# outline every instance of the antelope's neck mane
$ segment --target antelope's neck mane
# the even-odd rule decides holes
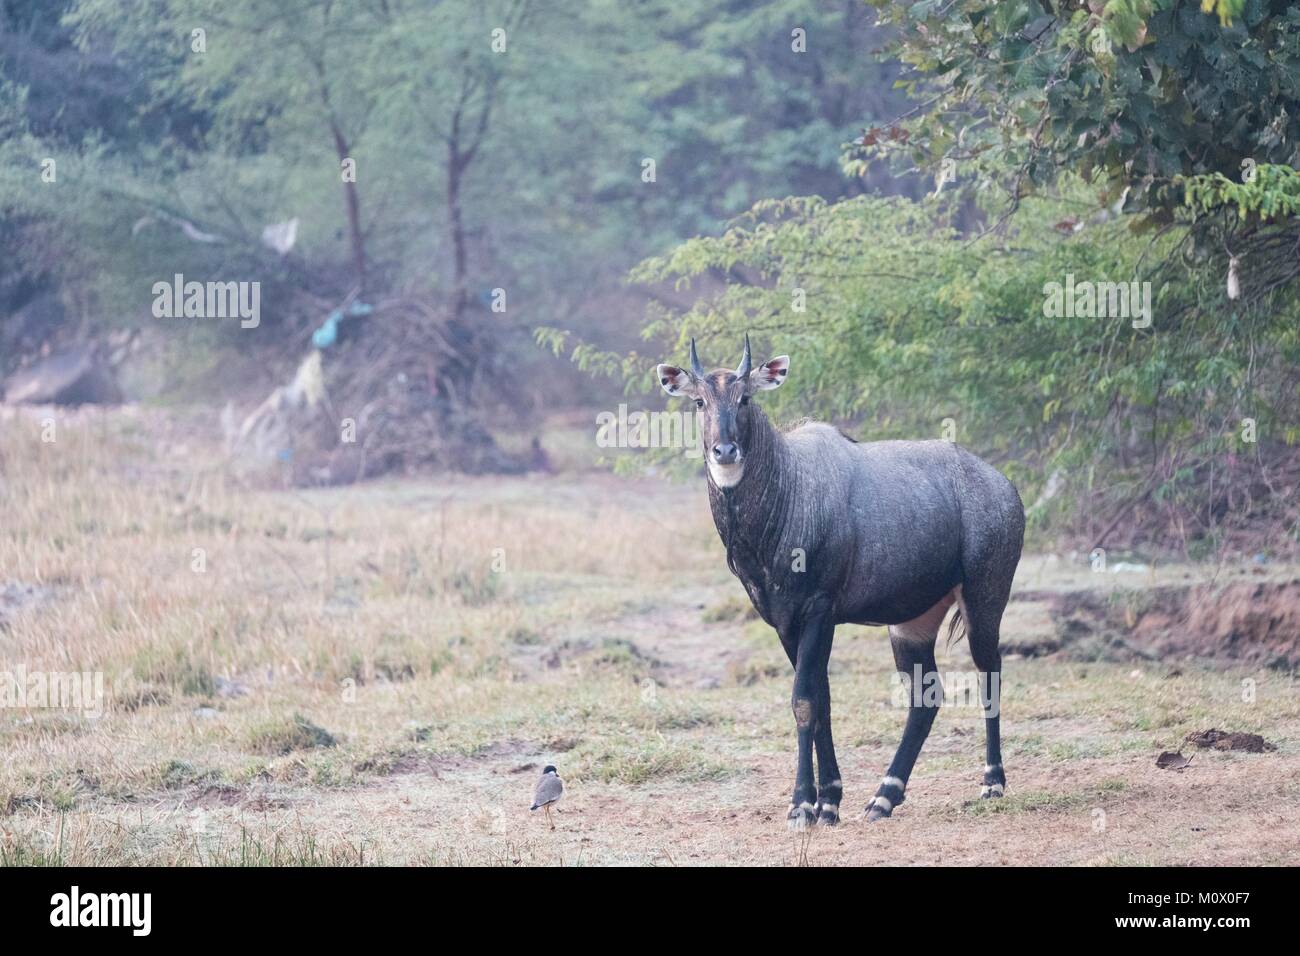
[[[775,547],[790,523],[797,500],[798,471],[783,433],[774,426],[758,406],[750,405],[751,421],[745,449],[744,472],[740,482],[731,489],[721,490],[709,479],[710,504],[718,532],[727,548],[730,562],[733,550],[741,548],[761,555],[767,551],[767,560],[776,560]]]

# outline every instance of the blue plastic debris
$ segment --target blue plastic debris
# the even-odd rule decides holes
[[[312,333],[312,342],[315,347],[322,350],[330,347],[337,341],[339,325],[344,318],[356,317],[370,314],[373,310],[373,306],[365,302],[355,301],[348,306],[345,314],[343,310],[337,309],[332,311],[321,326]]]
[[[323,325],[313,332],[312,337],[313,345],[319,349],[324,349],[333,345],[337,339],[338,325],[343,317],[341,311],[336,309],[329,314]]]

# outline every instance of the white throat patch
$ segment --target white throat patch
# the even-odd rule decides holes
[[[722,465],[708,459],[707,464],[709,474],[717,487],[722,488],[731,488],[738,484],[742,478],[745,464],[743,460],[730,465]]]

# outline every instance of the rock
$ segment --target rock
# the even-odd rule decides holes
[[[119,403],[124,399],[110,369],[97,358],[94,347],[87,344],[79,344],[62,349],[13,374],[5,385],[5,402],[17,404],[53,404],[57,405],[112,404]]]

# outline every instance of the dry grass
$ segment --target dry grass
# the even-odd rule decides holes
[[[103,672],[106,700],[102,717],[49,708],[0,709],[0,863],[189,864],[856,862],[1296,862],[1300,815],[1300,706],[1289,677],[1197,665],[1088,663],[1042,658],[1009,662],[1003,710],[1011,797],[999,804],[975,803],[982,749],[978,716],[946,709],[922,756],[906,806],[884,827],[851,822],[801,848],[783,829],[793,758],[788,666],[770,630],[747,614],[710,525],[702,489],[599,475],[501,480],[446,478],[304,492],[246,489],[230,481],[205,445],[169,436],[162,417],[139,412],[59,418],[55,443],[41,442],[39,415],[0,418],[0,581],[35,585],[41,597],[0,624],[0,672]],[[849,802],[864,803],[896,744],[903,716],[893,705],[889,644],[876,629],[842,628],[833,661],[836,729]],[[1182,775],[1153,769],[1155,754],[1208,725],[1262,733],[1280,749],[1265,755],[1204,754]],[[543,762],[557,764],[569,787],[555,835],[526,813],[528,791]],[[1080,586],[1074,571],[1027,560],[1023,573],[1033,588]],[[1021,636],[1052,625],[1013,604],[1006,627]],[[961,645],[940,666],[969,667]]]

